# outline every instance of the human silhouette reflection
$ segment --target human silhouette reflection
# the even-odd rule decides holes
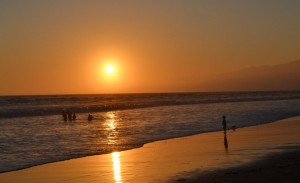
[[[224,133],[224,146],[227,153],[228,151],[228,142],[226,133]]]

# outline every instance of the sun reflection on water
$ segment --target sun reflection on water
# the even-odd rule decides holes
[[[114,173],[114,177],[115,183],[122,183],[121,170],[120,155],[120,153],[118,152],[113,152],[112,155],[113,169]]]
[[[116,128],[117,128],[117,124],[119,120],[118,116],[114,113],[116,112],[107,112],[106,115],[105,127],[107,136],[107,143],[113,145],[117,143],[118,137],[118,132]]]
[[[107,115],[108,119],[107,122],[107,126],[108,126],[110,130],[114,130],[116,127],[115,123],[116,119],[115,121],[116,116],[115,116],[114,112],[108,112]]]

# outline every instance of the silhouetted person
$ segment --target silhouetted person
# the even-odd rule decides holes
[[[72,116],[72,119],[75,120],[76,120],[76,116],[75,112]]]
[[[64,111],[63,109],[62,114],[64,121],[67,121],[67,114],[65,110]]]
[[[70,122],[72,119],[72,113],[69,111],[67,111],[68,119]]]
[[[94,118],[93,117],[90,113],[88,116],[88,121],[90,121]]]
[[[223,122],[222,123],[224,132],[226,135],[226,124],[227,126],[226,122],[227,123],[224,115],[223,118]]]

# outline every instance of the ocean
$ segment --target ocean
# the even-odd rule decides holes
[[[101,154],[141,147],[143,144],[159,140],[186,136],[213,131],[222,130],[222,115],[226,116],[228,129],[235,124],[237,128],[271,122],[277,120],[300,115],[300,91],[285,91],[283,92],[229,92],[207,93],[167,93],[145,94],[110,94],[88,95],[62,95],[28,96],[0,96],[0,172],[4,172],[16,170],[47,163],[92,155]],[[76,120],[65,121],[62,115],[63,110],[76,114]],[[88,121],[88,114],[93,114],[93,121]]]

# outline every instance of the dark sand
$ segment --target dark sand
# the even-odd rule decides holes
[[[296,183],[300,182],[300,147],[296,147],[294,150],[287,152],[280,153],[270,155],[258,160],[251,163],[240,166],[222,169],[217,169],[200,173],[192,173],[186,178],[183,176],[171,182],[197,183],[216,183],[220,182],[227,183],[251,183],[255,182],[288,183]]]

